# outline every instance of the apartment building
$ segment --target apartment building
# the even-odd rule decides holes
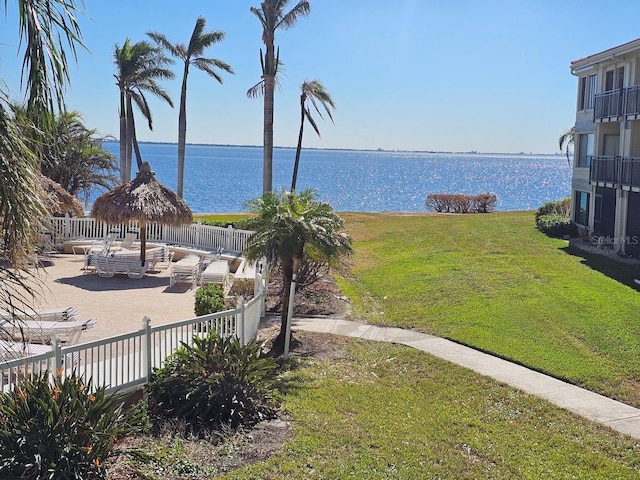
[[[630,255],[640,257],[640,38],[632,41],[578,60],[571,62],[571,73],[578,78],[577,106],[574,141],[574,160],[572,182],[572,219],[591,234],[597,236],[601,244]]]

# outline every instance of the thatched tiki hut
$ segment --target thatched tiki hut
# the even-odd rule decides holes
[[[65,190],[61,185],[41,174],[39,180],[43,195],[43,202],[48,211],[52,215],[64,215],[69,212],[76,216],[82,216],[84,212],[83,208],[78,199]]]
[[[186,203],[172,191],[162,185],[156,180],[148,162],[144,162],[135,179],[125,184],[120,185],[102,195],[94,202],[91,215],[98,220],[110,224],[126,223],[133,220],[138,221],[140,232],[141,250],[140,255],[141,265],[145,264],[146,234],[146,226],[148,222],[155,222],[160,224],[177,226],[192,223],[192,213]]]

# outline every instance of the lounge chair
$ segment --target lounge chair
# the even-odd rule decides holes
[[[0,325],[0,330],[4,335],[16,340],[25,340],[31,343],[51,344],[56,336],[62,341],[69,344],[76,343],[82,331],[91,328],[97,324],[97,320],[91,319],[89,320],[79,320],[62,322],[33,320],[28,320],[17,322],[5,322]]]
[[[106,236],[104,240],[98,242],[87,251],[88,255],[92,254],[96,254],[105,255],[107,254],[111,246],[119,234],[116,232],[111,232]]]
[[[130,278],[142,278],[145,274],[149,265],[149,261],[147,259],[143,265],[138,256],[134,257],[126,256],[112,256],[92,255],[91,262],[100,277],[112,277],[116,274],[125,274]]]
[[[200,284],[215,283],[220,284],[223,288],[227,287],[229,279],[229,263],[225,260],[217,260],[210,263],[202,272],[200,276]]]
[[[24,343],[19,341],[14,341],[0,340],[0,361],[7,361],[50,352],[53,348],[49,345]]]
[[[197,283],[202,263],[201,257],[194,255],[188,255],[171,265],[170,282],[170,287],[173,287],[176,282],[182,280],[191,280],[193,288]]]
[[[61,322],[78,320],[78,312],[77,307],[65,307],[63,308],[56,308],[40,310],[25,309],[21,311],[14,310],[13,313],[4,310],[0,310],[0,321],[11,321],[15,319],[22,320],[30,320],[53,321]]]

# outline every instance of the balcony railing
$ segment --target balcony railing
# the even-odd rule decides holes
[[[623,97],[624,92],[621,88],[600,93],[595,95],[594,118],[599,119],[609,117],[615,117],[623,115],[624,112],[623,107]]]
[[[621,186],[636,187],[640,187],[640,157],[629,157],[595,156],[591,158],[590,169],[590,181],[594,183],[601,182],[613,183]]]
[[[596,94],[594,98],[594,119],[598,120],[606,118],[636,115],[640,115],[640,85],[636,85],[625,89],[616,89]]]

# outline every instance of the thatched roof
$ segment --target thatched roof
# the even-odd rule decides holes
[[[161,224],[178,226],[192,222],[192,213],[186,203],[171,190],[160,184],[156,179],[148,163],[144,162],[135,179],[125,184],[119,186],[97,198],[93,205],[91,215],[95,218],[110,224],[114,224],[136,220],[141,223],[156,222]]]
[[[83,216],[84,210],[78,199],[65,190],[61,185],[55,182],[44,175],[40,175],[40,184],[43,194],[43,203],[51,215],[63,215],[69,212],[76,216]]]

